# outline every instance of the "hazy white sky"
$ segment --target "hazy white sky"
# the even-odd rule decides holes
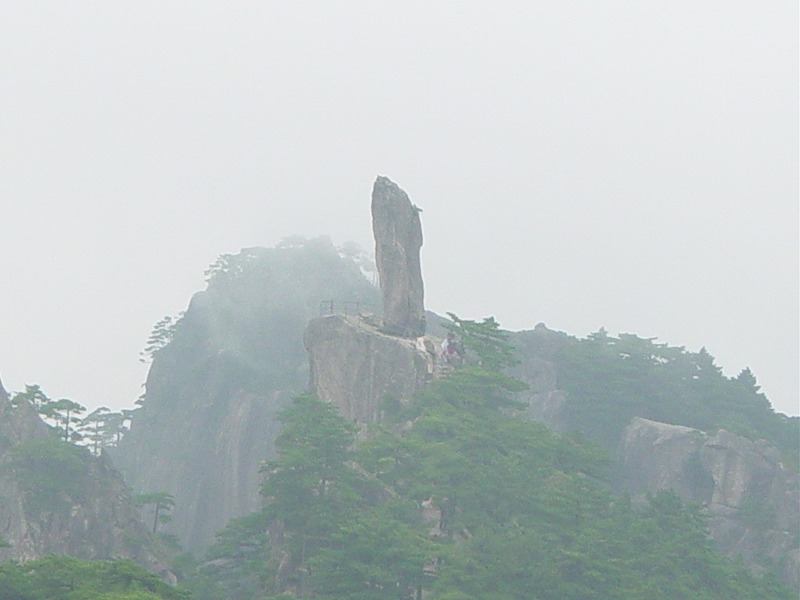
[[[130,406],[139,394],[146,369],[136,360],[155,320],[184,309],[192,293],[203,288],[203,271],[219,254],[254,245],[271,246],[290,234],[321,235],[371,246],[369,195],[376,174],[390,176],[423,208],[423,267],[428,308],[474,319],[492,314],[508,329],[532,328],[538,321],[581,337],[603,326],[698,350],[704,344],[729,376],[749,365],[778,411],[798,414],[798,10],[797,1],[671,1],[382,2],[4,1],[0,7],[0,377],[10,391],[36,381],[53,397],[68,396],[86,405]]]

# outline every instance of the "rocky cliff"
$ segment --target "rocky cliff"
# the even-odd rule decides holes
[[[328,316],[311,321],[305,331],[304,342],[309,355],[311,388],[319,398],[336,405],[343,416],[360,423],[380,421],[387,401],[404,402],[410,400],[423,384],[441,374],[436,349],[442,340],[424,336],[426,321],[420,259],[422,233],[418,207],[412,204],[404,191],[386,177],[378,177],[374,184],[371,207],[377,266],[382,297],[383,319],[364,314]]]
[[[671,425],[635,418],[625,430],[619,463],[621,487],[635,496],[670,488],[687,500],[699,503],[708,511],[712,536],[727,554],[740,558],[755,571],[777,570],[787,582],[796,587],[800,584],[800,515],[798,511],[800,499],[800,475],[785,466],[777,449],[763,440],[753,441],[723,430],[710,434],[686,427]]]
[[[224,256],[211,268],[208,289],[195,295],[173,331],[171,341],[156,353],[148,375],[143,407],[135,414],[131,430],[113,457],[136,492],[168,492],[176,498],[168,531],[176,534],[185,548],[201,555],[230,518],[241,517],[259,508],[260,463],[272,455],[274,439],[280,426],[278,414],[294,395],[307,389],[309,362],[303,343],[304,325],[324,308],[378,305],[378,290],[367,281],[353,260],[341,257],[328,238],[313,240],[292,239],[273,249],[253,248],[234,256]]]
[[[571,427],[565,408],[566,402],[566,393],[559,389],[557,371],[554,360],[557,354],[564,346],[568,339],[566,334],[548,329],[544,324],[539,323],[534,330],[512,333],[512,343],[515,347],[516,356],[519,362],[511,371],[514,376],[527,384],[528,388],[518,395],[525,407],[525,416],[530,419],[544,423],[556,431],[562,433],[569,431]]]
[[[437,360],[436,348],[439,340],[430,337],[408,338],[388,335],[367,317],[334,315],[311,320],[303,337],[309,354],[311,387],[319,398],[335,404],[343,416],[360,423],[380,422],[387,400],[402,402],[410,400],[422,385],[434,378],[441,367]]]
[[[0,558],[34,559],[50,554],[64,554],[91,559],[130,558],[152,571],[170,579],[165,553],[140,519],[139,510],[132,504],[129,491],[121,476],[104,457],[94,457],[88,451],[57,439],[28,403],[13,406],[0,384],[0,534],[11,546],[0,549]]]
[[[797,587],[800,552],[798,505],[800,491],[797,471],[786,467],[777,448],[764,440],[754,441],[721,429],[710,434],[690,427],[662,423],[636,417],[624,429],[624,435],[612,449],[620,449],[614,456],[615,492],[630,495],[635,503],[646,506],[645,496],[663,490],[674,490],[684,501],[701,504],[708,518],[711,534],[719,549],[730,557],[743,562],[754,574],[774,573],[791,586]],[[334,403],[346,418],[363,424],[381,420],[385,398],[406,401],[439,374],[436,353],[427,351],[438,346],[435,339],[422,337],[415,340],[390,335],[371,325],[369,318],[330,316],[312,321],[306,330],[305,343],[309,351],[313,389],[321,399]],[[564,432],[575,430],[567,409],[568,394],[559,388],[558,359],[571,340],[568,335],[539,326],[533,331],[513,335],[520,361],[514,373],[530,385],[519,397],[527,402],[527,417],[545,421]],[[422,503],[423,516],[431,523],[439,522],[441,516],[429,500]],[[431,535],[439,533],[433,524]]]
[[[800,584],[800,477],[796,469],[788,467],[776,446],[764,440],[752,440],[722,429],[705,432],[696,428],[635,417],[623,428],[619,440],[609,448],[616,459],[617,491],[630,493],[634,499],[661,490],[673,490],[685,500],[702,504],[709,518],[712,536],[720,549],[729,556],[739,558],[755,573],[768,570],[778,573],[785,582],[796,587]],[[579,429],[579,423],[572,419],[568,393],[559,387],[558,362],[562,351],[575,339],[540,325],[533,330],[514,334],[513,338],[520,363],[513,373],[530,386],[519,397],[526,403],[526,416],[545,423],[561,433]]]
[[[297,243],[272,249],[251,249],[223,258],[213,267],[207,291],[196,294],[168,344],[156,354],[148,378],[144,404],[116,457],[136,491],[172,493],[176,500],[171,529],[188,549],[201,553],[230,518],[242,516],[259,508],[259,464],[272,455],[280,408],[309,382],[319,397],[338,406],[343,416],[362,424],[380,421],[388,404],[407,401],[429,380],[446,374],[437,360],[438,338],[420,335],[423,322],[423,296],[419,260],[421,233],[418,211],[394,183],[379,177],[373,192],[373,219],[384,312],[361,310],[377,303],[378,291],[367,283],[354,263],[340,257],[329,241]],[[513,374],[530,385],[522,395],[529,418],[542,421],[561,432],[577,430],[603,444],[620,462],[620,488],[636,495],[671,487],[688,500],[703,502],[709,511],[716,540],[725,553],[743,557],[753,570],[776,569],[790,582],[797,581],[798,543],[791,533],[797,511],[796,482],[768,445],[706,427],[678,420],[667,426],[659,416],[673,414],[714,425],[717,412],[734,416],[738,425],[751,423],[767,432],[775,423],[765,398],[759,397],[745,379],[733,382],[723,377],[707,355],[688,356],[682,349],[665,349],[631,336],[613,342],[601,331],[585,346],[577,347],[575,338],[542,326],[512,336],[520,361]],[[759,563],[760,556],[775,556],[773,565]],[[790,557],[782,563],[773,550]],[[320,301],[325,299],[324,316],[320,316]],[[569,349],[572,363],[562,359]]]

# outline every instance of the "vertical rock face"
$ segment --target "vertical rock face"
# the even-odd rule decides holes
[[[230,519],[242,516],[259,509],[260,462],[273,453],[273,442],[279,429],[278,411],[291,400],[292,391],[267,390],[260,395],[237,387],[237,365],[229,354],[198,344],[196,356],[173,357],[164,352],[154,361],[147,379],[148,403],[137,417],[132,429],[112,456],[136,492],[167,492],[176,498],[171,520],[164,529],[178,537],[185,548],[200,555]],[[214,318],[200,312],[196,301],[191,319]]]
[[[426,338],[410,339],[385,334],[356,317],[333,315],[312,320],[306,329],[304,341],[309,354],[311,387],[320,399],[336,404],[342,416],[359,423],[369,423],[381,420],[385,400],[390,399],[401,402],[409,400],[425,383],[433,378],[436,365],[435,340]]]
[[[671,490],[687,501],[702,504],[708,516],[711,535],[720,550],[726,555],[740,559],[756,574],[770,570],[779,574],[784,582],[793,587],[800,586],[800,516],[797,509],[800,496],[800,478],[795,470],[784,465],[779,450],[764,440],[755,441],[721,430],[711,433],[689,427],[636,417],[631,420],[621,435],[616,475],[619,488],[637,500],[661,490]],[[572,414],[565,409],[568,399],[558,382],[558,355],[570,340],[566,334],[549,330],[541,323],[533,330],[514,333],[512,337],[519,361],[512,374],[530,385],[517,397],[526,404],[525,416],[544,423],[561,433],[576,429]]]
[[[382,326],[375,320],[360,316],[333,315],[312,320],[307,327],[303,341],[309,354],[311,387],[320,399],[333,403],[346,418],[362,423],[381,421],[385,400],[408,401],[420,387],[435,376],[437,339],[422,337],[425,332],[424,294],[420,262],[420,250],[423,240],[418,208],[412,204],[404,191],[386,177],[378,177],[373,187],[371,209],[383,308]]]
[[[177,535],[184,547],[200,556],[214,540],[214,535],[232,519],[260,509],[260,462],[274,455],[274,441],[280,428],[279,411],[306,387],[308,372],[307,356],[303,343],[303,330],[308,320],[319,314],[321,301],[332,299],[370,306],[378,304],[378,293],[351,259],[342,257],[329,239],[289,240],[275,248],[251,248],[229,258],[210,279],[208,289],[195,295],[168,345],[156,354],[148,374],[144,406],[136,413],[132,427],[112,457],[136,492],[167,492],[175,496],[175,506],[165,530]]]
[[[527,389],[519,393],[517,398],[525,404],[525,417],[543,423],[560,433],[569,432],[572,428],[564,409],[567,400],[566,393],[558,387],[557,372],[555,362],[555,356],[565,344],[568,338],[567,334],[549,329],[542,322],[533,330],[512,333],[511,340],[516,349],[518,364],[511,369],[511,374],[528,385]]]
[[[670,488],[687,500],[700,503],[707,509],[712,535],[721,550],[730,556],[740,557],[755,573],[770,568],[780,572],[784,581],[795,587],[800,585],[800,556],[797,534],[800,528],[797,506],[800,483],[797,473],[783,465],[778,449],[763,441],[752,441],[724,430],[709,434],[690,428],[635,417],[625,431],[620,458],[622,487],[636,495]]]
[[[425,332],[424,293],[420,262],[420,249],[423,243],[419,209],[411,203],[406,193],[386,177],[378,177],[373,187],[371,208],[372,212],[373,232],[376,245],[376,259],[383,302],[383,316],[386,329],[393,333],[407,337],[417,337]]]

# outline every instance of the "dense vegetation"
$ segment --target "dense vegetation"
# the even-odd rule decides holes
[[[278,430],[277,411],[308,386],[308,356],[303,343],[303,330],[310,319],[319,316],[322,301],[360,303],[362,309],[379,305],[379,293],[352,258],[354,248],[337,248],[326,238],[307,240],[293,237],[274,248],[251,248],[220,257],[207,271],[208,288],[194,295],[184,315],[158,322],[147,344],[146,355],[152,355],[145,395],[134,418],[136,424],[110,456],[137,492],[167,491],[175,497],[171,524],[160,530],[177,534],[188,550],[203,553],[231,514],[252,503],[260,462],[271,453]],[[233,501],[232,487],[240,496]]]
[[[580,436],[559,436],[542,426],[511,418],[521,383],[508,375],[516,353],[493,319],[478,323],[450,317],[470,360],[410,402],[387,399],[385,408],[391,422],[364,435],[313,396],[301,395],[282,414],[283,428],[277,440],[278,455],[263,468],[263,510],[229,523],[201,565],[186,553],[174,565],[195,600],[260,600],[298,596],[331,599],[412,599],[424,592],[430,600],[626,598],[788,598],[792,595],[770,576],[758,580],[714,550],[702,511],[669,493],[657,494],[643,507],[609,493],[609,450],[613,451],[622,429],[633,415],[708,430],[725,428],[742,435],[771,440],[798,466],[798,419],[775,414],[748,368],[734,378],[725,377],[705,349],[695,354],[631,335],[609,336],[602,330],[582,340],[548,331],[544,342],[528,331],[519,337],[555,365],[559,387],[567,392],[566,417]],[[222,257],[208,270],[208,291],[195,297],[188,313],[162,319],[155,327],[143,355],[148,360],[157,356],[149,409],[155,422],[169,412],[195,411],[203,393],[216,400],[203,408],[203,424],[181,442],[187,455],[199,456],[237,389],[257,393],[280,388],[298,389],[306,379],[306,354],[298,333],[323,299],[376,303],[377,291],[364,280],[355,262],[344,260],[328,240],[292,239],[273,249],[251,249]],[[85,408],[66,399],[50,400],[38,386],[27,386],[13,402],[29,401],[57,435],[18,446],[7,463],[33,511],[61,510],[85,490],[87,451],[63,442],[82,443],[95,453],[119,443],[133,412],[113,413],[103,407],[84,417]],[[27,564],[0,564],[0,599],[87,598],[142,600],[188,597],[126,563],[52,557]],[[148,527],[155,533],[168,520],[176,499],[165,493],[149,493],[135,499],[149,508]],[[753,521],[764,520],[764,512],[753,506]]]
[[[1,468],[8,470],[19,486],[25,498],[26,508],[30,514],[38,514],[44,511],[55,512],[67,510],[73,502],[84,498],[90,469],[88,450],[65,442],[54,436],[31,440],[18,446],[11,451],[9,462]]]
[[[561,347],[552,357],[557,369],[559,387],[567,392],[566,418],[574,428],[612,449],[620,438],[621,431],[633,416],[710,431],[723,428],[745,437],[766,439],[777,446],[792,464],[798,465],[800,418],[777,414],[759,388],[752,372],[745,368],[737,377],[727,378],[705,348],[696,353],[629,334],[614,337],[601,330],[583,340],[564,336]]]
[[[338,416],[332,406],[302,395],[283,414],[284,427],[278,439],[278,457],[264,465],[264,510],[231,523],[220,535],[205,564],[189,575],[198,600],[225,598],[243,600],[297,596],[331,599],[419,598],[424,588],[432,600],[492,599],[651,598],[747,599],[791,598],[791,593],[769,577],[758,579],[714,551],[702,513],[667,492],[651,498],[645,508],[635,508],[624,498],[613,498],[606,484],[606,455],[600,448],[556,435],[544,427],[506,416],[519,383],[502,373],[512,360],[504,334],[491,319],[479,323],[457,320],[455,325],[476,360],[430,387],[412,403],[394,406],[395,427],[375,430],[359,443],[353,425]]]
[[[106,561],[92,561],[63,556],[51,556],[37,560],[21,563],[10,562],[0,563],[0,600],[188,600],[189,594],[171,586],[128,560]]]

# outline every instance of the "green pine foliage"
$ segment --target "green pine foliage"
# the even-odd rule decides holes
[[[74,501],[84,499],[90,470],[90,458],[88,450],[66,442],[53,436],[34,439],[19,445],[10,452],[10,459],[2,468],[8,471],[17,482],[25,497],[27,510],[35,514],[46,512],[58,512],[68,510]]]
[[[278,457],[264,465],[264,509],[251,517],[232,523],[219,537],[200,576],[216,582],[218,597],[241,600],[305,597],[333,600],[416,599],[424,595],[431,600],[562,600],[592,598],[636,599],[789,599],[792,593],[769,577],[758,579],[714,550],[702,511],[670,493],[657,494],[643,507],[635,507],[625,498],[613,497],[607,484],[609,463],[605,450],[511,416],[513,392],[520,386],[502,372],[509,360],[490,351],[506,341],[494,322],[453,321],[456,328],[469,327],[483,347],[467,347],[467,354],[479,357],[433,385],[397,415],[398,422],[362,436],[330,406],[311,396],[301,396],[283,414],[284,429],[277,442]]]
[[[266,499],[268,515],[281,520],[289,534],[287,550],[304,567],[306,558],[328,543],[341,524],[350,520],[358,509],[358,475],[349,467],[350,450],[354,437],[354,427],[337,414],[334,406],[321,402],[311,395],[299,396],[281,415],[285,426],[275,442],[279,452],[278,458],[265,464],[263,470],[267,474],[262,487],[262,493]]]
[[[155,324],[147,341],[144,349],[140,354],[140,362],[146,363],[151,362],[157,353],[168,345],[172,340],[179,326],[182,322],[183,312],[176,317],[167,314]]]
[[[629,334],[614,337],[601,330],[585,339],[566,338],[564,345],[554,358],[557,370],[559,387],[567,391],[566,418],[578,431],[612,449],[619,440],[622,430],[633,416],[710,431],[723,428],[745,437],[766,439],[780,448],[791,464],[800,465],[800,418],[777,414],[757,385],[755,377],[748,368],[735,377],[728,379],[705,348],[696,353]]]
[[[23,563],[8,562],[0,564],[0,600],[188,600],[190,596],[185,592],[169,585],[129,560],[103,561],[97,560],[91,561],[65,556],[51,556]]]
[[[175,499],[173,495],[165,492],[150,492],[152,493],[137,494],[132,497],[134,504],[140,507],[147,507],[151,508],[152,518],[152,534],[158,533],[158,529],[161,524],[168,523],[171,519],[170,513],[175,505]]]

